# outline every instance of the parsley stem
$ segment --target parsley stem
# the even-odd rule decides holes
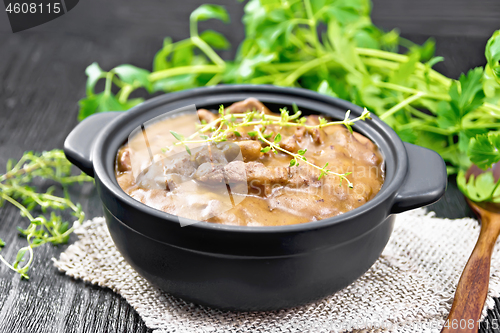
[[[402,92],[415,94],[420,92],[424,94],[423,97],[440,100],[449,101],[451,100],[451,97],[447,94],[441,94],[429,92],[426,92],[411,88],[387,82],[378,81],[374,81],[373,84],[379,87],[393,90]]]
[[[223,76],[220,72],[219,74],[215,74],[206,84],[206,86],[214,86],[220,83],[220,82],[223,78]]]
[[[106,74],[105,88],[104,93],[104,94],[109,95],[111,94],[112,82],[113,77],[115,72],[111,71]]]
[[[304,0],[304,5],[308,19],[308,23],[310,28],[311,35],[313,40],[313,43],[316,49],[317,54],[321,54],[319,53],[322,52],[322,46],[320,42],[319,43],[319,39],[317,31],[317,22],[315,17],[314,17],[310,0]]]
[[[404,129],[410,129],[417,130],[426,131],[446,136],[452,134],[457,131],[454,128],[450,129],[445,129],[437,127],[413,122],[415,123],[411,123],[405,124],[400,126],[399,129],[403,130]]]
[[[192,36],[191,38],[194,44],[207,55],[207,57],[219,67],[224,68],[225,68],[226,65],[224,61],[205,41],[198,36]]]
[[[126,103],[131,92],[132,93],[135,89],[132,85],[128,84],[127,84],[123,86],[119,93],[118,99],[120,103]]]
[[[430,115],[411,106],[412,105],[408,105],[404,108],[407,110],[414,116],[419,118],[425,121],[430,122],[435,122],[436,118],[434,115]]]
[[[360,55],[375,57],[402,63],[406,62],[410,59],[408,56],[386,51],[374,49],[362,48],[357,47],[355,50]],[[430,68],[428,74],[441,83],[447,88],[451,85],[452,80],[449,78]],[[418,61],[415,66],[421,70],[426,70],[425,66],[426,65]]]
[[[408,60],[408,56],[392,52],[368,48],[362,48],[358,47],[354,49],[357,53],[359,55],[374,57],[399,62],[407,62]]]
[[[203,73],[211,73],[215,74],[222,73],[225,69],[217,65],[195,65],[193,66],[186,66],[171,68],[155,72],[149,75],[149,80],[153,82],[166,78],[174,76],[186,74]]]
[[[278,71],[288,71],[297,69],[299,67],[305,63],[302,61],[298,61],[296,62],[281,63],[263,64],[259,65],[259,69],[266,70],[274,70],[274,69]]]
[[[336,59],[336,55],[332,54],[328,54],[319,58],[317,58],[307,62],[293,72],[289,75],[283,80],[283,85],[288,86],[292,85],[300,77],[314,68],[319,66],[323,64]]]
[[[500,178],[496,183],[488,199],[486,200],[489,201],[493,201],[494,195],[500,184]]]
[[[485,103],[484,102],[483,107],[487,108],[496,112],[499,112],[500,114],[500,106],[495,105],[490,103]]]
[[[394,71],[395,71],[399,68],[399,64],[395,62],[387,60],[375,58],[362,58],[362,61],[367,65],[375,67],[384,68]]]
[[[117,76],[113,76],[112,81],[117,87],[122,88],[126,85],[123,81],[120,80]],[[106,77],[106,76],[107,75],[103,76]]]
[[[500,128],[500,123],[488,123],[476,124],[472,123],[472,125],[467,125],[463,126],[464,128],[469,129],[475,129],[496,128]]]
[[[286,78],[286,74],[284,73],[278,73],[280,74],[275,74],[257,77],[250,80],[250,83],[253,84],[269,84],[278,81],[282,81]]]
[[[400,102],[388,110],[380,116],[380,119],[383,120],[387,118],[406,106],[414,102],[419,99],[426,94],[422,92],[419,92],[411,96]]]

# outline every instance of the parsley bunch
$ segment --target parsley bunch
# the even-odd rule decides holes
[[[214,50],[228,48],[229,44],[224,36],[212,30],[198,32],[198,21],[216,19],[228,23],[230,19],[222,6],[202,5],[190,15],[190,35],[188,39],[174,42],[168,37],[154,58],[151,71],[128,65],[121,65],[107,72],[94,63],[87,68],[87,96],[80,101],[80,120],[95,112],[126,110],[143,101],[139,98],[130,98],[138,88],[152,93],[160,91],[168,92],[223,83],[271,84],[280,86],[301,87],[344,99],[366,107],[391,126],[404,141],[432,149],[439,153],[447,163],[448,174],[454,174],[472,165],[468,150],[476,136],[498,131],[500,124],[500,31],[495,32],[486,45],[487,66],[472,69],[455,80],[444,76],[431,68],[444,58],[434,56],[435,46],[432,38],[422,45],[417,45],[399,36],[396,30],[385,32],[373,25],[370,18],[371,2],[367,0],[340,1],[336,0],[248,0],[243,19],[246,36],[239,46],[235,59],[223,61]],[[96,92],[96,84],[101,79],[105,80],[104,91]]]
[[[92,178],[82,173],[78,175],[71,175],[71,164],[65,157],[62,150],[53,150],[38,154],[31,152],[26,152],[17,163],[10,159],[7,165],[6,173],[0,176],[0,206],[7,202],[18,208],[23,216],[29,218],[30,224],[26,229],[18,228],[19,232],[26,237],[27,245],[18,250],[16,257],[12,264],[0,255],[0,261],[19,274],[24,278],[28,279],[28,272],[34,257],[33,249],[46,243],[51,243],[55,245],[67,243],[74,228],[60,216],[56,212],[70,209],[78,224],[84,221],[85,215],[80,205],[72,202],[66,190],[66,186],[75,183],[80,183],[93,180]],[[54,195],[55,187],[51,186],[44,192],[39,192],[32,184],[36,177],[54,181],[62,185],[64,192],[64,196]],[[0,249],[6,245],[4,241],[0,239]]]

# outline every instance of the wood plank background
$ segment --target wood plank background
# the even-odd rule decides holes
[[[176,40],[187,37],[189,13],[204,1],[198,0],[184,0],[180,2],[153,0],[106,0],[82,0],[72,11],[58,19],[32,29],[14,34],[10,30],[5,12],[0,12],[0,172],[4,172],[7,158],[19,158],[25,150],[39,151],[62,147],[64,139],[76,124],[77,101],[84,96],[86,78],[84,74],[85,67],[96,60],[105,70],[126,62],[149,69],[154,54],[160,47],[164,36],[171,36]],[[44,246],[37,249],[30,281],[23,281],[4,266],[0,266],[0,332],[149,332],[136,313],[122,298],[107,290],[70,279],[57,272],[50,259],[58,256],[65,247]],[[436,68],[445,74],[454,77],[470,68],[484,64],[484,44],[493,31],[500,28],[500,0],[420,0],[374,0],[373,22],[386,29],[399,28],[405,37],[421,42],[430,36],[435,36],[437,41],[437,53],[447,60]],[[18,226],[25,226],[26,222],[12,206],[0,207],[0,236],[9,244],[1,254],[11,258],[24,243],[14,230]],[[209,1],[225,5],[233,18],[229,26],[216,21],[203,23],[202,28],[209,26],[224,33],[235,47],[244,35],[241,20],[244,5],[236,1],[220,1]],[[454,184],[450,184],[446,197],[432,207],[439,215],[453,218],[472,215]],[[72,195],[81,202],[89,217],[102,215],[101,207],[92,184],[72,188]],[[498,307],[489,314],[489,321],[500,319]],[[233,57],[234,48],[223,53],[222,57]]]

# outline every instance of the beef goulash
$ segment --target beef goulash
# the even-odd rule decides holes
[[[373,198],[381,188],[384,180],[383,159],[377,147],[366,137],[356,132],[351,132],[342,124],[329,124],[321,126],[328,122],[315,114],[291,120],[293,112],[279,114],[273,113],[258,100],[250,98],[244,101],[235,103],[218,114],[202,109],[195,114],[182,114],[155,122],[132,135],[128,143],[118,151],[116,161],[116,178],[120,186],[128,195],[149,206],[177,216],[216,223],[247,226],[272,226],[302,223],[324,219],[348,212],[364,204]],[[201,128],[207,130],[193,140],[188,138]],[[296,122],[290,125],[285,122]]]

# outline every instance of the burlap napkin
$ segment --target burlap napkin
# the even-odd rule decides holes
[[[83,224],[76,231],[80,239],[68,248],[54,265],[72,277],[110,288],[121,295],[135,308],[147,325],[157,333],[170,332],[337,332],[360,330],[406,332],[439,332],[450,308],[457,282],[478,237],[479,227],[477,221],[468,218],[453,220],[436,218],[432,212],[427,214],[423,208],[397,215],[394,232],[381,257],[363,276],[345,289],[318,302],[295,308],[270,312],[227,312],[188,303],[161,291],[152,286],[135,272],[125,261],[115,247],[109,235],[103,218],[96,218]],[[497,296],[500,289],[500,249],[497,245],[493,255],[489,295],[486,307],[492,307],[494,303],[492,297]]]

